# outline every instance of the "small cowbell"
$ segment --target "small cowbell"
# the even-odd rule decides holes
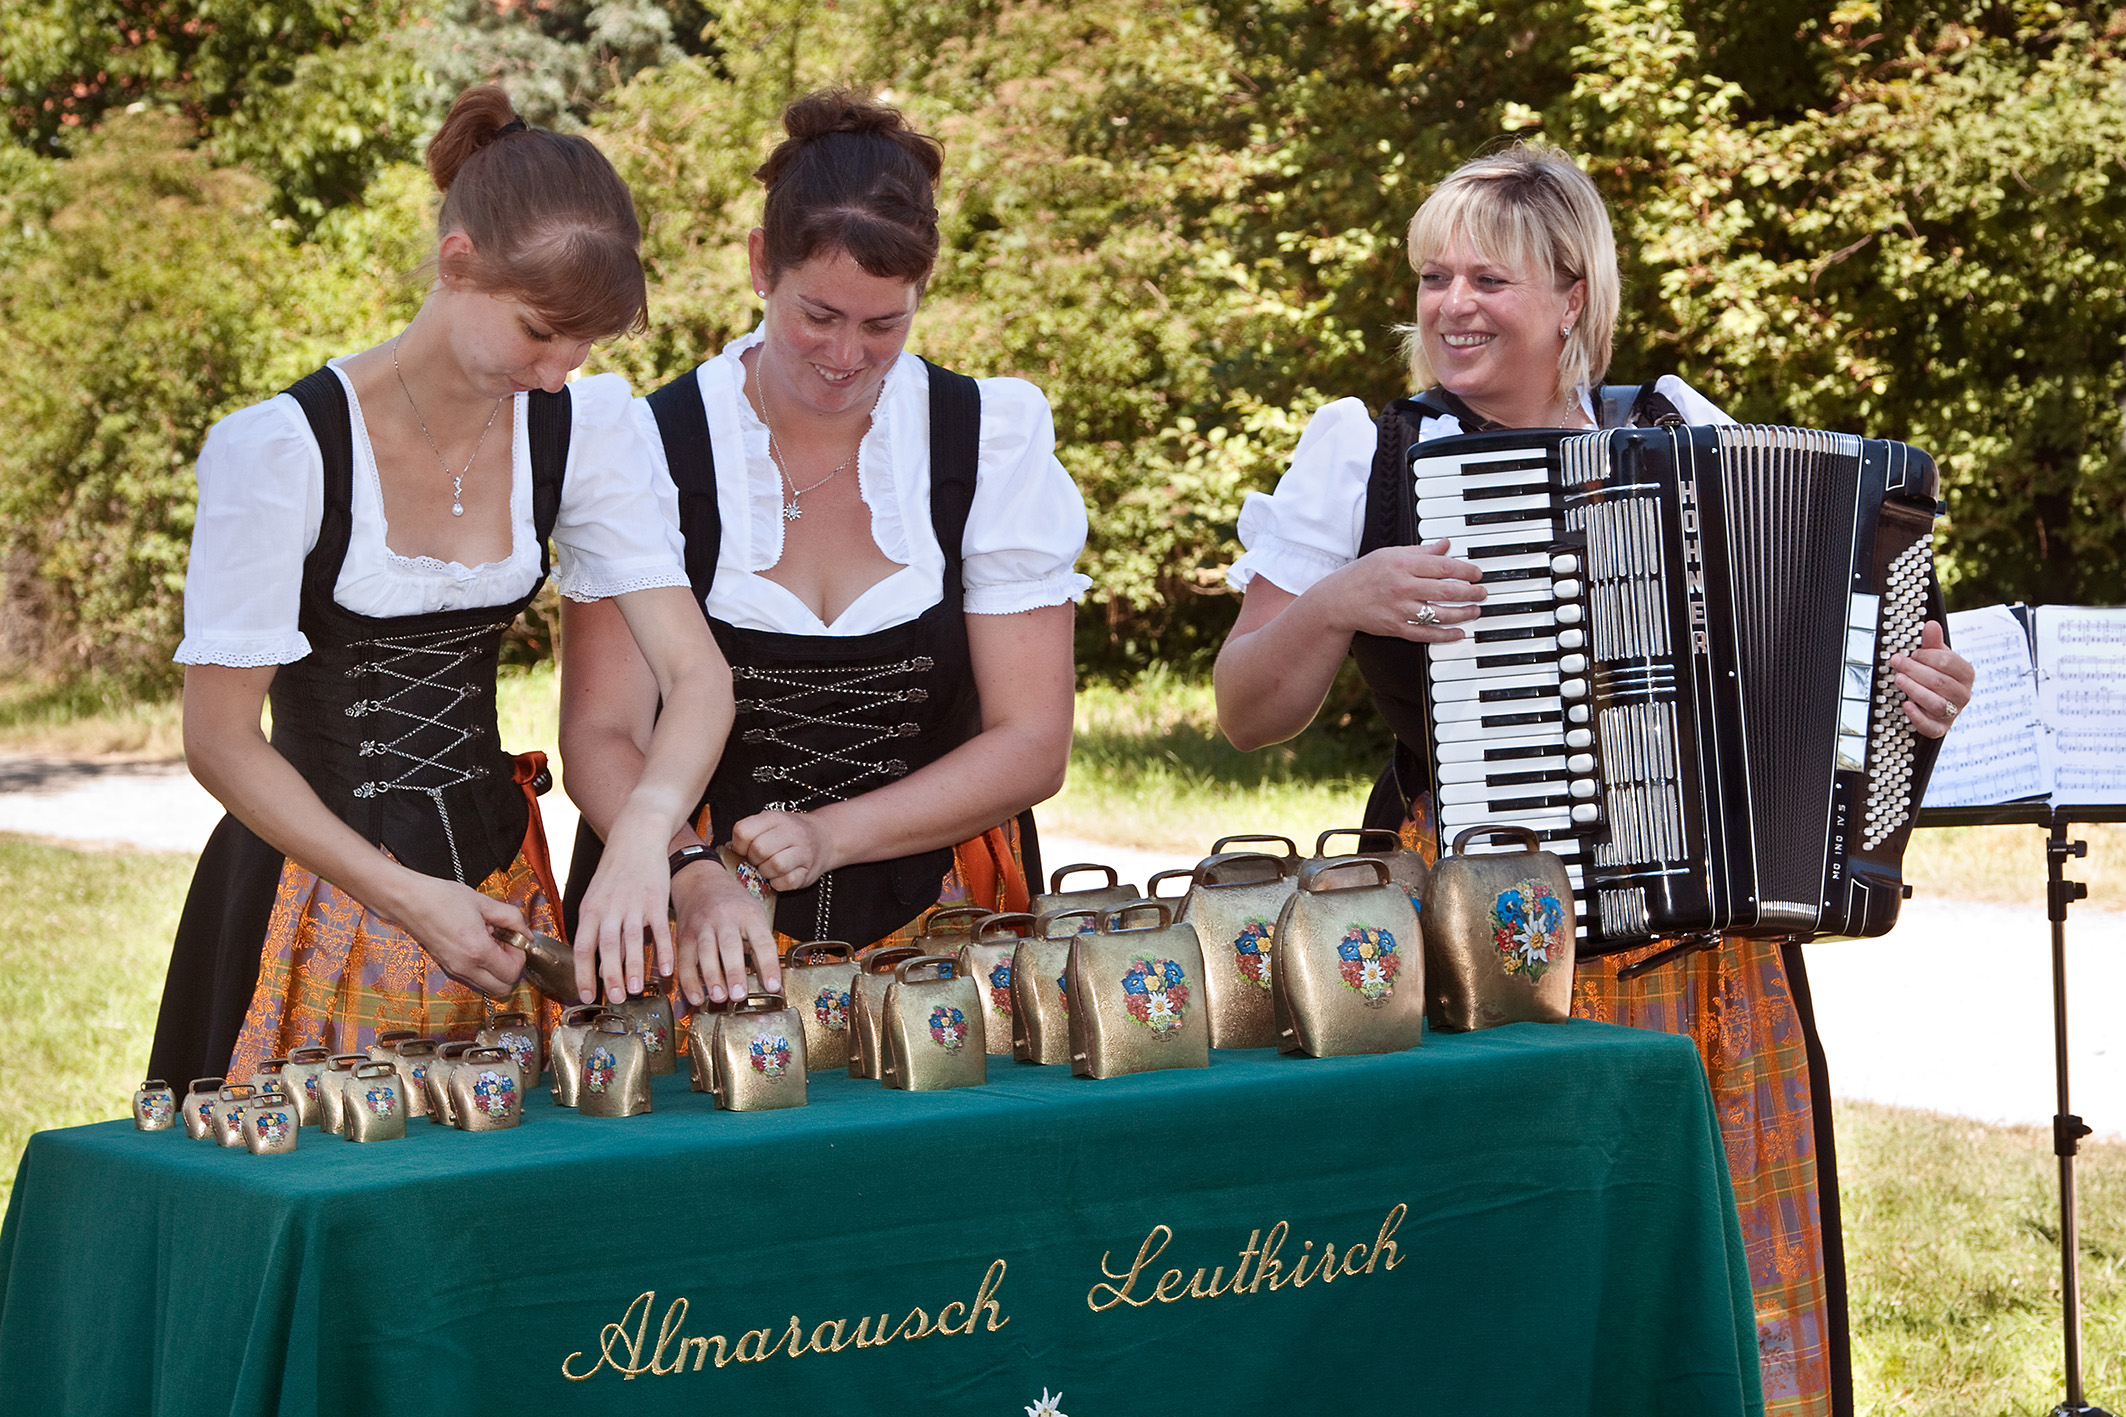
[[[539,1031],[530,1012],[518,1010],[503,1010],[496,1012],[487,1025],[477,1032],[475,1040],[481,1047],[500,1047],[509,1053],[517,1065],[526,1087],[536,1087],[544,1068]]]
[[[857,969],[854,947],[838,941],[814,941],[794,947],[782,967],[782,994],[802,1021],[808,1071],[847,1068],[851,1047],[851,1014]]]
[[[464,1054],[476,1045],[468,1041],[456,1040],[439,1044],[435,1055],[428,1063],[422,1080],[427,1096],[427,1115],[431,1123],[456,1126],[455,1102],[450,1083]]]
[[[262,1061],[249,1080],[251,1084],[261,1092],[286,1090],[283,1074],[288,1062],[287,1057],[271,1057]]]
[[[154,1131],[168,1129],[174,1125],[177,1115],[177,1100],[171,1086],[165,1080],[152,1079],[141,1082],[133,1097],[133,1114],[137,1130]]]
[[[880,1080],[886,1087],[917,1092],[985,1084],[987,1054],[983,1008],[974,980],[958,973],[954,957],[946,955],[919,955],[899,962],[883,1001],[882,1029],[885,1051]]]
[[[258,1096],[258,1089],[248,1084],[223,1085],[217,1092],[213,1115],[214,1138],[223,1148],[243,1145],[241,1122],[244,1109],[249,1102]]]
[[[1037,917],[1066,911],[1106,909],[1140,897],[1136,887],[1121,881],[1114,867],[1098,863],[1079,863],[1058,868],[1051,874],[1049,892],[1033,896],[1029,909]],[[1062,884],[1067,877],[1084,872],[1102,873],[1103,884],[1066,891]]]
[[[242,1142],[252,1155],[291,1153],[297,1146],[300,1118],[292,1096],[283,1088],[276,1086],[271,1089],[264,1089],[245,1107],[240,1125]]]
[[[409,1110],[405,1096],[405,1086],[395,1062],[377,1061],[357,1065],[342,1085],[345,1096],[344,1135],[351,1142],[372,1142],[405,1138]]]
[[[329,1050],[321,1047],[308,1047],[291,1050],[279,1075],[282,1086],[289,1093],[304,1126],[318,1125],[320,1119],[320,1096],[321,1080],[329,1061]]]
[[[708,1050],[711,1068],[711,1089],[718,1107],[736,1111],[752,1111],[804,1106],[807,1101],[806,1034],[797,1010],[787,1007],[782,994],[750,993],[717,1016]]]
[[[1392,880],[1406,891],[1415,910],[1422,914],[1431,869],[1421,854],[1405,846],[1399,833],[1385,828],[1347,828],[1324,831],[1317,838],[1314,850],[1314,859],[1326,859],[1330,854],[1326,847],[1333,838],[1348,836],[1357,838],[1357,848],[1352,854],[1376,858],[1386,863]]]
[[[707,1001],[691,1010],[682,1028],[687,1045],[686,1051],[690,1090],[695,1093],[713,1093],[713,1063],[714,1041],[722,1016],[739,1001],[727,999],[723,1002]]]
[[[192,1079],[182,1103],[182,1116],[187,1136],[195,1140],[213,1138],[214,1106],[218,1092],[225,1080],[220,1077]]]
[[[1036,917],[1023,913],[992,913],[979,924],[972,939],[958,951],[958,973],[974,981],[985,1014],[986,1050],[992,1056],[1011,1056],[1015,1050],[1013,964],[1017,948],[1031,932]]]
[[[423,1036],[414,1030],[400,1030],[379,1031],[365,1051],[371,1062],[390,1062],[396,1064],[398,1046],[402,1043],[418,1039]]]
[[[1320,1057],[1401,1051],[1420,1043],[1423,1023],[1424,961],[1418,919],[1405,890],[1391,879],[1387,863],[1375,857],[1347,856],[1307,862],[1300,870],[1298,888],[1280,916],[1272,980],[1280,1049]],[[1345,881],[1357,877],[1360,884],[1333,885],[1330,878]]]
[[[669,998],[655,980],[645,980],[645,992],[608,1005],[608,1011],[629,1021],[641,1039],[646,1064],[651,1075],[669,1075],[677,1071],[677,1053],[673,1009]]]
[[[578,1109],[585,1116],[624,1117],[652,1111],[649,1062],[638,1029],[630,1020],[610,1011],[602,1014],[584,1041]]]
[[[575,1004],[581,998],[576,979],[574,953],[567,944],[552,936],[541,934],[528,935],[499,929],[494,932],[498,939],[523,951],[526,957],[524,976],[547,998],[564,1005]]]
[[[525,1086],[522,1072],[510,1050],[500,1047],[474,1047],[460,1055],[450,1081],[454,1126],[464,1131],[487,1131],[514,1128],[521,1120]]]
[[[1013,956],[1013,1055],[1021,1062],[1054,1065],[1070,1063],[1069,1006],[1066,973],[1073,934],[1052,938],[1047,932],[1051,926],[1074,928],[1081,920],[1089,925],[1097,921],[1097,910],[1065,910],[1037,918],[1035,933],[1017,943]]]
[[[334,1135],[345,1135],[345,1084],[355,1066],[368,1061],[366,1053],[335,1054],[329,1057],[319,1083],[319,1123],[323,1130]]]
[[[565,1009],[550,1038],[551,1095],[556,1106],[573,1107],[578,1105],[582,1075],[583,1045],[603,1010],[599,1005],[575,1005]]]
[[[1282,852],[1265,852],[1279,857],[1285,864],[1286,874],[1296,878],[1301,862],[1297,845],[1292,839],[1276,834],[1239,834],[1216,839],[1213,844],[1209,859],[1225,854],[1235,843],[1255,843],[1274,844],[1283,848]]]
[[[401,1080],[402,1099],[409,1119],[426,1116],[428,1111],[427,1072],[437,1059],[438,1045],[435,1039],[416,1037],[399,1042],[395,1047],[396,1063]]]
[[[1102,913],[1095,933],[1076,935],[1071,944],[1067,970],[1072,1071],[1077,1075],[1106,1078],[1147,1071],[1208,1066],[1209,1032],[1203,1000],[1204,960],[1195,930],[1187,922],[1174,922],[1171,902],[1145,899]],[[1127,917],[1154,913],[1155,925],[1120,929]]]
[[[1569,1015],[1574,979],[1577,922],[1571,881],[1560,858],[1542,850],[1533,831],[1518,827],[1475,827],[1460,832],[1431,875],[1424,927],[1428,1013],[1434,1029],[1465,1031],[1516,1022],[1564,1022]],[[1514,838],[1520,849],[1471,854],[1465,849],[1474,838],[1494,835]]]
[[[885,993],[892,983],[893,971],[903,961],[919,956],[923,951],[908,945],[871,946],[857,954],[859,969],[852,992],[850,1032],[851,1046],[848,1068],[851,1078],[880,1079],[883,1061],[883,1038],[880,1026]]]
[[[1219,1048],[1268,1048],[1277,1042],[1270,991],[1272,963],[1280,914],[1295,889],[1295,872],[1288,870],[1286,858],[1255,852],[1228,852],[1207,857],[1196,867],[1182,915],[1195,929],[1204,955],[1204,1003],[1208,1015],[1211,1046]]]

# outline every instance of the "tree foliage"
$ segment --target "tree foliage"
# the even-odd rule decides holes
[[[9,348],[47,350],[67,320],[127,322],[190,354],[132,382],[64,354],[67,385],[7,413],[32,433],[7,451],[6,536],[36,542],[78,613],[149,645],[182,558],[183,473],[213,412],[265,395],[314,352],[363,344],[410,311],[428,203],[412,158],[458,85],[499,75],[536,120],[588,131],[632,183],[644,216],[654,329],[593,356],[646,389],[703,358],[755,318],[741,246],[760,204],[751,176],[789,96],[834,81],[882,91],[947,143],[944,249],[914,344],[968,373],[1028,376],[1055,404],[1062,457],[1094,508],[1080,658],[1092,669],[1200,659],[1216,647],[1234,610],[1221,585],[1241,497],[1272,485],[1307,416],[1327,398],[1354,393],[1376,406],[1406,389],[1396,327],[1412,309],[1402,231],[1428,186],[1463,159],[1512,136],[1557,142],[1577,154],[1612,204],[1627,294],[1613,378],[1679,372],[1742,416],[1909,438],[1942,461],[1950,513],[1940,545],[1954,601],[2126,599],[2121,353],[2126,350],[2125,21],[2106,5],[2013,0],[1844,0],[1831,10],[1791,0],[1212,0],[1189,6],[1097,0],[608,0],[276,0],[231,10],[216,0],[31,0],[0,23],[0,73],[21,147],[7,157],[0,295]],[[182,172],[181,220],[66,225],[59,214],[134,194]],[[133,104],[179,116],[157,147],[109,115]],[[163,437],[161,472],[94,481],[115,457],[145,467]],[[90,576],[74,541],[136,568]],[[83,406],[126,431],[92,439]],[[122,241],[148,271],[117,268]]]

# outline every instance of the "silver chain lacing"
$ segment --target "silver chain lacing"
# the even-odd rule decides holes
[[[352,790],[357,798],[370,799],[395,790],[426,795],[437,809],[457,880],[468,885],[443,792],[489,775],[487,766],[447,761],[479,736],[483,730],[450,722],[448,715],[485,691],[479,682],[451,684],[444,677],[480,653],[485,643],[507,628],[507,622],[465,629],[359,641],[351,647],[369,653],[365,661],[344,671],[349,679],[375,674],[392,688],[380,697],[357,700],[343,710],[349,719],[386,714],[406,724],[396,737],[364,740],[356,750],[361,758],[398,759],[398,774],[364,781]],[[452,697],[432,713],[423,713],[401,703],[410,695],[427,688],[447,690]],[[446,739],[426,752],[416,751],[411,741],[428,729],[440,730]]]
[[[864,754],[894,740],[919,736],[921,726],[913,720],[881,725],[865,716],[891,705],[926,703],[930,692],[920,687],[886,688],[880,681],[931,671],[935,661],[927,655],[871,666],[789,667],[732,666],[737,684],[759,686],[735,701],[737,712],[764,715],[768,726],[744,729],[740,739],[747,744],[770,743],[789,751],[794,760],[790,765],[760,765],[753,770],[754,781],[786,783],[791,789],[785,797],[764,804],[770,810],[797,812],[860,794],[881,779],[898,779],[910,770],[902,758],[870,759]],[[799,736],[784,736],[792,730],[817,727],[851,730],[871,735],[845,746],[823,749]],[[815,938],[827,937],[833,890],[831,871],[818,880]],[[830,782],[812,781],[812,774],[823,771],[842,775]],[[819,702],[824,711],[810,711]]]

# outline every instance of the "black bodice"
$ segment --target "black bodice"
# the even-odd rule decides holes
[[[530,811],[498,732],[494,692],[501,639],[531,594],[508,604],[385,619],[361,615],[339,606],[332,596],[351,537],[352,437],[344,385],[329,367],[309,375],[290,390],[304,409],[324,455],[324,513],[317,542],[304,564],[300,625],[312,653],[278,670],[272,686],[273,743],[344,822],[413,870],[474,885],[515,857],[523,842]],[[570,429],[568,395],[534,392],[528,409],[536,533],[542,546],[541,581],[547,569],[544,548],[558,511]]]
[[[863,636],[804,636],[743,629],[710,618],[710,625],[732,669],[737,712],[733,730],[706,792],[712,842],[726,842],[737,822],[762,810],[806,811],[890,784],[947,754],[979,732],[980,714],[966,634],[962,586],[962,545],[975,488],[980,419],[979,390],[974,380],[931,365],[931,517],[944,557],[942,600],[914,620]],[[845,864],[805,889],[779,895],[776,929],[801,940],[830,939],[867,943],[894,932],[935,903],[954,851],[949,845],[900,857]],[[678,496],[687,567],[696,603],[706,606],[722,538],[715,471],[697,371],[689,371],[649,396]],[[578,835],[568,897],[579,903],[601,849],[586,826]]]

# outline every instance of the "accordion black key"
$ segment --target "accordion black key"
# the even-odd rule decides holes
[[[1485,434],[1425,442],[1410,449],[1416,540],[1449,537],[1454,553],[1482,566],[1489,599],[1462,642],[1426,647],[1421,695],[1431,784],[1442,841],[1479,824],[1529,827],[1565,859],[1578,899],[1582,954],[1604,954],[1665,937],[1879,935],[1894,925],[1902,897],[1901,858],[1938,744],[1911,730],[1888,660],[1918,647],[1923,623],[1939,602],[1930,553],[1939,477],[1930,457],[1901,443],[1800,429],[1727,425]]]

